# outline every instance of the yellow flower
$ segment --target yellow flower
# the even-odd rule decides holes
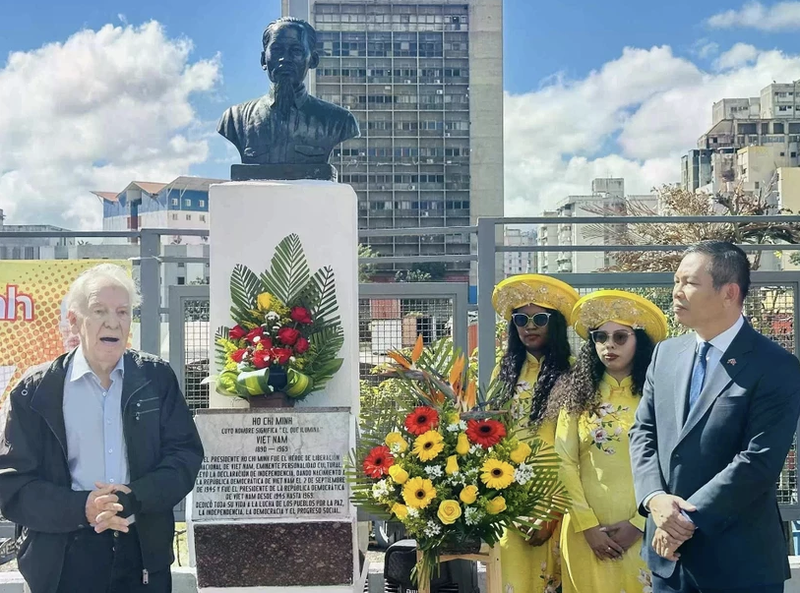
[[[387,446],[389,446],[390,450],[400,452],[400,453],[405,452],[408,448],[408,444],[400,432],[390,432],[386,437],[385,442]]]
[[[498,496],[488,502],[486,506],[486,510],[487,514],[491,515],[495,515],[500,513],[506,509],[506,502],[503,496]]]
[[[483,465],[481,469],[481,481],[488,487],[494,489],[502,489],[506,488],[513,482],[514,476],[514,468],[509,463],[494,459],[488,459]]]
[[[477,498],[478,490],[477,486],[473,485],[469,485],[463,488],[459,496],[460,500],[465,504],[469,505],[474,503]]]
[[[469,452],[470,448],[470,444],[466,433],[460,433],[458,436],[456,451],[459,455],[465,455]]]
[[[448,420],[449,424],[458,424],[460,421],[460,414],[457,412],[453,412],[448,416]]]
[[[425,462],[433,460],[443,451],[444,447],[443,438],[441,434],[434,430],[430,430],[415,438],[413,452],[421,461]]]
[[[275,299],[272,294],[265,292],[258,295],[257,300],[257,305],[259,309],[265,311],[269,311],[272,307],[274,303]]]
[[[398,465],[392,465],[389,469],[389,474],[394,481],[398,484],[404,484],[408,480],[409,476],[408,472]]]
[[[392,511],[398,519],[402,520],[406,518],[408,514],[408,508],[404,505],[399,503],[395,503],[392,508]]]
[[[438,509],[437,516],[442,523],[446,525],[451,525],[461,516],[462,512],[461,508],[458,502],[454,500],[446,500],[441,502]]]
[[[446,475],[451,475],[457,473],[459,470],[459,468],[456,455],[452,455],[447,458],[447,463],[445,469]]]
[[[421,509],[427,507],[436,495],[436,490],[430,480],[417,477],[407,481],[403,488],[402,495],[407,505],[416,509]]]
[[[511,460],[518,464],[523,463],[528,457],[532,451],[531,447],[525,442],[520,442],[518,446],[515,449],[510,455]]]

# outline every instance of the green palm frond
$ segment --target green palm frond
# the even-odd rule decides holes
[[[324,388],[325,383],[330,380],[343,364],[343,359],[336,356],[344,345],[344,331],[340,324],[324,327],[310,337],[311,346],[316,350],[317,356],[304,371],[315,378],[312,392],[318,391]]]
[[[310,271],[298,234],[291,234],[286,237],[276,246],[269,270],[265,270],[260,277],[267,291],[285,303],[292,301],[302,293],[310,279]]]
[[[257,276],[248,267],[238,263],[231,274],[230,287],[231,300],[232,304],[230,311],[233,319],[237,320],[239,323],[246,322],[258,323],[258,319],[252,312],[255,307],[258,294],[261,292],[262,285]]]
[[[313,318],[321,328],[339,323],[338,307],[336,299],[336,287],[334,271],[330,266],[325,266],[316,272],[309,283],[303,297],[309,308]]]

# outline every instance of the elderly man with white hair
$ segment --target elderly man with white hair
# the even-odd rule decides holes
[[[70,328],[80,339],[80,345],[51,363],[31,369],[10,394],[10,410],[0,451],[0,511],[23,530],[18,556],[19,567],[32,593],[159,593],[171,591],[172,544],[174,535],[173,507],[192,489],[203,458],[203,449],[192,417],[170,365],[157,357],[127,349],[132,312],[140,300],[135,284],[123,268],[106,263],[85,271],[72,285],[66,299]]]

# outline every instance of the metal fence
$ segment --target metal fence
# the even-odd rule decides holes
[[[397,283],[393,284],[361,284],[359,288],[359,378],[367,380],[373,379],[372,368],[388,360],[386,355],[390,350],[412,347],[419,334],[426,345],[446,337],[452,337],[455,345],[463,351],[468,350],[466,333],[468,289],[465,285],[452,283]],[[175,286],[170,288],[168,313],[169,353],[170,363],[175,371],[190,408],[195,409],[208,407],[209,397],[208,386],[201,383],[209,375],[210,339],[213,331],[209,323],[209,286]]]

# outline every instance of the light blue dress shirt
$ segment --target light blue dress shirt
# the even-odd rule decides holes
[[[123,430],[121,402],[124,371],[124,357],[120,359],[111,374],[111,385],[107,390],[102,388],[100,380],[90,367],[79,346],[68,369],[64,386],[63,409],[67,441],[68,463],[72,481],[71,487],[75,491],[91,491],[96,489],[95,483],[128,484],[130,477]]]

